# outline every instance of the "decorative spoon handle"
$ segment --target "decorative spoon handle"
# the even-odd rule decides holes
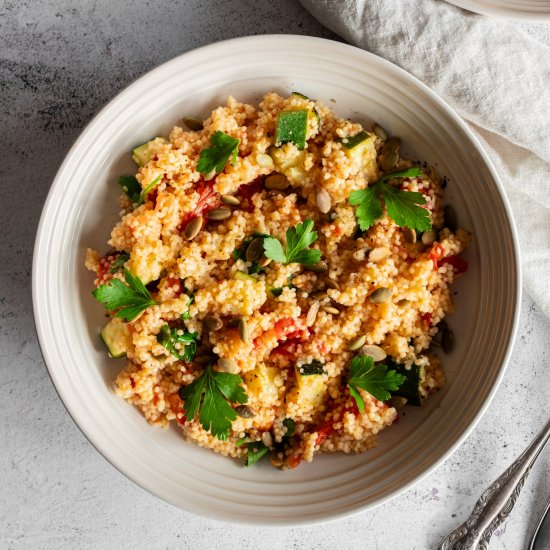
[[[550,420],[527,448],[509,468],[483,492],[468,519],[446,537],[439,547],[439,550],[484,550],[488,548],[489,540],[497,527],[507,518],[513,507],[537,457],[550,437]]]

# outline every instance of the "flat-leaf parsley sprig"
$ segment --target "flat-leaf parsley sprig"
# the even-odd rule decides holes
[[[298,263],[305,265],[314,265],[321,259],[321,251],[307,248],[317,239],[317,232],[313,230],[314,222],[311,220],[307,220],[293,228],[289,228],[286,233],[286,245],[285,249],[279,240],[271,236],[264,238],[263,244],[265,255],[272,260],[285,264]]]
[[[348,387],[351,395],[355,400],[360,413],[364,411],[364,402],[358,390],[359,387],[372,395],[378,400],[383,401],[390,399],[391,395],[390,391],[396,391],[406,378],[403,374],[399,374],[394,370],[388,370],[387,366],[383,364],[379,364],[375,365],[372,357],[366,356],[357,356],[352,359],[348,380]]]
[[[181,328],[170,328],[168,324],[162,326],[160,331],[157,336],[157,341],[171,353],[177,359],[189,362],[196,356],[198,333],[194,332],[188,332]]]
[[[408,227],[421,232],[431,230],[431,224],[428,210],[421,206],[427,203],[423,193],[400,190],[386,182],[391,179],[398,178],[418,177],[424,174],[418,167],[385,174],[378,180],[365,189],[353,191],[350,195],[349,200],[350,204],[358,206],[356,215],[360,229],[364,231],[373,225],[374,221],[382,216],[383,212],[382,208],[381,197],[383,198],[389,216],[400,227]]]
[[[124,273],[126,284],[125,284],[117,278],[112,279],[107,283],[101,285],[91,293],[96,300],[104,304],[106,309],[112,311],[118,310],[115,316],[127,321],[132,321],[143,311],[149,307],[159,303],[153,300],[149,292],[140,279],[132,274],[126,267]]]
[[[243,404],[247,403],[248,398],[242,385],[243,381],[239,375],[214,371],[210,364],[201,375],[190,384],[179,389],[179,396],[184,402],[184,410],[187,421],[193,420],[200,411],[199,420],[203,428],[222,441],[226,441],[233,422],[238,416],[235,410],[230,406],[229,402]]]
[[[212,147],[204,149],[200,152],[200,157],[197,166],[197,170],[203,174],[217,174],[223,171],[230,157],[232,165],[237,161],[238,147],[240,139],[234,138],[221,131],[217,131],[211,135],[210,140]]]

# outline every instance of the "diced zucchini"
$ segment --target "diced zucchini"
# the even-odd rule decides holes
[[[234,279],[244,281],[250,281],[255,283],[258,282],[255,278],[248,274],[242,271],[238,270],[239,271],[236,271],[234,275]]]
[[[305,164],[306,152],[299,150],[295,147],[284,146],[279,148],[274,147],[270,148],[269,153],[273,160],[277,171],[284,174],[292,184],[300,184],[306,176]]]
[[[309,407],[317,407],[322,403],[327,389],[324,376],[319,374],[303,374],[296,368],[297,391],[296,400]]]
[[[393,395],[405,398],[408,405],[420,406],[422,405],[423,397],[421,386],[421,382],[423,373],[423,367],[416,365],[412,365],[410,369],[406,369],[404,365],[399,364],[392,361],[388,366],[396,372],[405,376],[405,380],[396,391],[391,392]]]
[[[111,321],[110,320],[101,332],[101,337],[109,351],[110,355],[115,358],[118,358],[126,355],[132,341],[131,333],[126,323],[122,319],[114,317]]]
[[[243,377],[249,392],[253,394],[264,402],[268,402],[270,403],[276,401],[278,396],[278,388],[275,382],[275,378],[279,373],[279,369],[272,367],[268,367],[263,364],[259,364],[253,371],[246,373]]]
[[[155,153],[154,149],[150,148],[150,144],[155,140],[159,140],[164,143],[168,143],[168,140],[165,138],[159,137],[147,142],[133,149],[133,158],[139,167],[146,165],[153,157]]]

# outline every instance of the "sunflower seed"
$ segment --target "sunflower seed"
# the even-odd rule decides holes
[[[254,262],[259,260],[262,256],[264,251],[263,246],[264,241],[263,237],[259,237],[253,239],[248,246],[246,250],[246,260],[249,262]]]
[[[270,155],[263,153],[258,153],[256,157],[256,160],[259,166],[266,168],[273,166],[273,160]]]
[[[261,438],[262,442],[265,446],[269,448],[273,446],[273,438],[270,432],[266,431],[267,432],[263,432]]]
[[[270,455],[270,461],[272,465],[276,468],[280,468],[284,463],[284,461],[281,453],[280,453],[275,452]]]
[[[235,412],[242,418],[248,418],[246,419],[252,418],[256,416],[256,414],[249,406],[245,405],[241,405],[234,408]]]
[[[415,230],[411,228],[407,227],[403,227],[403,234],[405,239],[408,243],[412,244],[416,243],[417,239],[417,235]]]
[[[456,213],[454,209],[451,205],[444,206],[444,215],[445,225],[450,231],[455,232],[458,225]]]
[[[202,217],[199,216],[194,218],[188,222],[184,230],[183,236],[187,240],[192,240],[200,231],[202,227],[203,221]]]
[[[312,293],[311,292],[310,297],[320,301],[328,297],[328,294],[324,291],[316,291]]]
[[[388,135],[385,129],[376,123],[373,123],[372,130],[375,135],[381,139],[381,140],[386,141],[388,140]]]
[[[375,363],[376,362],[383,361],[387,356],[386,352],[380,347],[376,345],[363,345],[359,352],[360,355],[371,357]]]
[[[325,312],[330,314],[337,315],[340,313],[340,310],[332,306],[323,306],[321,309]]]
[[[233,195],[222,195],[221,197],[221,201],[225,204],[233,206],[237,206],[241,203],[240,199]]]
[[[401,144],[401,139],[396,136],[392,136],[384,145],[384,149],[387,151],[399,151]]]
[[[443,331],[442,334],[441,346],[445,354],[451,353],[454,347],[454,334],[452,330],[446,327]]]
[[[183,120],[184,123],[190,130],[195,131],[199,131],[203,129],[203,123],[200,119],[193,117],[184,117]]]
[[[352,340],[348,346],[348,351],[354,351],[362,347],[365,343],[367,337],[364,334],[357,337],[353,340]]]
[[[275,173],[266,177],[264,182],[267,189],[278,190],[283,190],[287,188],[290,184],[287,178],[283,174]]]
[[[266,257],[264,253],[258,261],[258,266],[261,268],[263,268],[270,264],[273,261],[271,260],[273,259]]]
[[[436,240],[437,239],[437,235],[436,231],[427,231],[429,232],[424,232],[422,235],[422,243],[427,246],[429,246],[433,244]]]
[[[399,156],[396,150],[390,150],[383,154],[380,163],[381,167],[383,171],[390,171],[395,167],[399,160]]]
[[[406,299],[401,299],[395,304],[399,307],[403,307],[407,306],[410,302],[410,300]]]
[[[227,358],[220,358],[218,361],[218,366],[221,371],[227,372],[233,374],[239,373],[239,369],[235,361],[231,359]]]
[[[319,190],[316,194],[316,204],[320,212],[327,214],[330,210],[332,205],[330,195],[324,190]]]
[[[250,339],[248,325],[246,319],[242,318],[240,318],[237,326],[240,338],[245,343],[249,343]]]
[[[210,220],[217,221],[221,221],[227,219],[232,216],[232,212],[229,208],[221,207],[209,211],[205,216]]]
[[[326,262],[321,260],[315,264],[308,266],[306,266],[306,269],[315,273],[319,273],[328,271],[328,266]]]
[[[328,278],[327,277],[324,281],[327,288],[338,290],[341,288],[338,282],[332,279]]]
[[[320,307],[320,301],[316,301],[311,304],[311,305],[306,316],[306,325],[310,327],[314,324],[318,314]]]
[[[390,289],[385,287],[381,287],[371,292],[370,299],[371,303],[379,304],[387,302],[390,300],[392,293]]]
[[[209,316],[205,316],[203,320],[203,324],[205,328],[208,332],[213,332],[218,330],[222,328],[223,327],[223,323],[220,318],[216,316],[212,316],[208,315]]]
[[[372,262],[376,262],[380,261],[384,259],[390,254],[390,250],[386,247],[376,247],[371,250],[368,254],[368,260]]]

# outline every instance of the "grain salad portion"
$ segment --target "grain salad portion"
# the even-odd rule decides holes
[[[442,191],[446,183],[431,169],[400,157],[400,140],[375,123],[370,131],[355,122],[338,118],[328,107],[297,92],[287,97],[267,92],[257,108],[231,98],[204,120],[188,117],[166,137],[157,137],[133,150],[138,174],[119,177],[121,218],[112,231],[106,256],[88,248],[85,265],[96,274],[94,296],[107,310],[110,318],[101,335],[112,357],[126,357],[126,365],[115,381],[115,393],[137,407],[150,424],[165,427],[176,421],[187,440],[227,456],[242,458],[248,467],[268,455],[273,466],[289,470],[323,452],[362,452],[375,446],[378,432],[395,422],[403,405],[418,406],[446,380],[437,353],[452,351],[453,335],[443,318],[454,308],[449,285],[469,266],[459,255],[469,243],[470,233],[458,227],[452,206],[443,206]]]

